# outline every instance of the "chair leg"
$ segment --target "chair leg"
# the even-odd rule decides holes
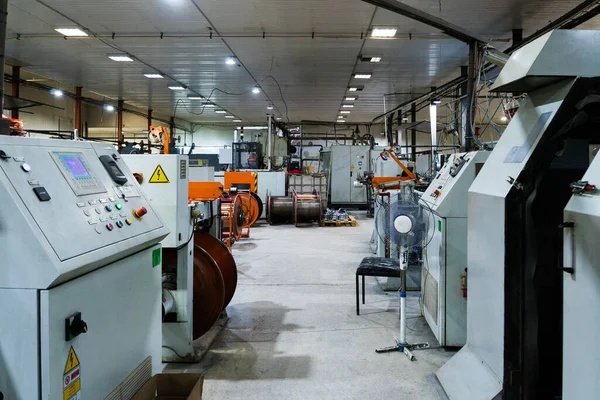
[[[357,273],[356,278],[356,314],[359,315],[360,315],[359,306],[360,308],[359,301],[359,276]]]
[[[363,274],[362,279],[362,303],[365,304],[365,277]]]

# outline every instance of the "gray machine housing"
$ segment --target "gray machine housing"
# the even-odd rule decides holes
[[[67,386],[65,371],[70,348],[74,349],[80,363],[80,397],[103,399],[121,385],[121,393],[129,393],[138,386],[127,379],[133,371],[139,372],[130,379],[143,381],[160,370],[160,268],[155,268],[161,257],[159,242],[169,233],[154,211],[129,170],[112,145],[91,142],[8,137],[0,137],[0,252],[2,256],[2,273],[0,277],[0,338],[0,391],[6,399],[62,398]],[[87,324],[88,331],[67,341],[66,320],[78,312]],[[149,213],[141,218],[135,218],[131,212],[144,206]]]
[[[370,146],[356,146],[336,145],[323,150],[323,154],[328,153],[327,156],[323,156],[330,164],[324,167],[329,172],[328,183],[329,181],[330,204],[333,206],[346,206],[363,207],[367,205],[367,189],[362,185],[354,185],[360,174],[371,171],[371,150]]]
[[[600,42],[600,31],[554,31],[514,53],[497,80],[494,89],[501,91],[530,91],[469,190],[468,243],[468,263],[467,344],[436,373],[450,399],[537,398],[553,398],[561,394],[563,369],[582,370],[594,367],[566,357],[563,366],[555,354],[562,353],[563,333],[560,324],[563,299],[561,263],[562,239],[559,228],[563,210],[570,196],[569,184],[580,179],[587,168],[590,141],[598,130],[597,111],[599,104],[596,93],[600,80],[592,77],[599,74],[600,59],[596,50]],[[598,391],[579,396],[563,398],[596,398]],[[564,330],[578,336],[580,331],[574,332],[565,319]],[[569,304],[570,299],[564,297],[564,304]],[[565,350],[571,346],[565,342]]]

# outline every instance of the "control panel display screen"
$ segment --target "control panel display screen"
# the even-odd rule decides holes
[[[72,174],[74,178],[79,179],[92,178],[89,172],[84,165],[81,159],[77,156],[65,155],[61,155],[60,158],[63,163],[68,171]]]

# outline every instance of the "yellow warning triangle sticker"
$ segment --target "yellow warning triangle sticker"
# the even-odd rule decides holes
[[[161,165],[158,165],[154,172],[149,181],[149,183],[170,183],[170,182]]]
[[[65,374],[70,371],[76,367],[80,365],[78,358],[72,346],[71,346],[67,360],[64,371]]]

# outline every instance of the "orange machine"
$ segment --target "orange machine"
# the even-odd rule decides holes
[[[245,189],[256,193],[258,190],[258,174],[254,172],[224,172],[224,190],[229,191],[232,186],[236,186],[240,189]]]
[[[406,175],[407,176],[395,177],[372,177],[372,185],[377,189],[395,190],[399,190],[401,187],[400,183],[404,181],[414,180],[417,184],[421,183],[420,179],[409,169],[400,161],[392,147],[390,149],[383,151],[380,155],[383,160],[387,160],[390,158],[393,160],[399,165]]]
[[[223,194],[223,185],[219,182],[188,182],[188,202],[190,203],[194,201],[213,201],[219,199]]]
[[[151,136],[158,142],[163,144],[164,148],[162,154],[169,154],[170,138],[168,131],[165,127],[160,127],[150,126],[149,136]]]
[[[2,119],[7,120],[9,121],[10,125],[10,135],[13,136],[25,136],[26,134],[23,130],[23,121],[19,119],[9,117],[2,115]]]

